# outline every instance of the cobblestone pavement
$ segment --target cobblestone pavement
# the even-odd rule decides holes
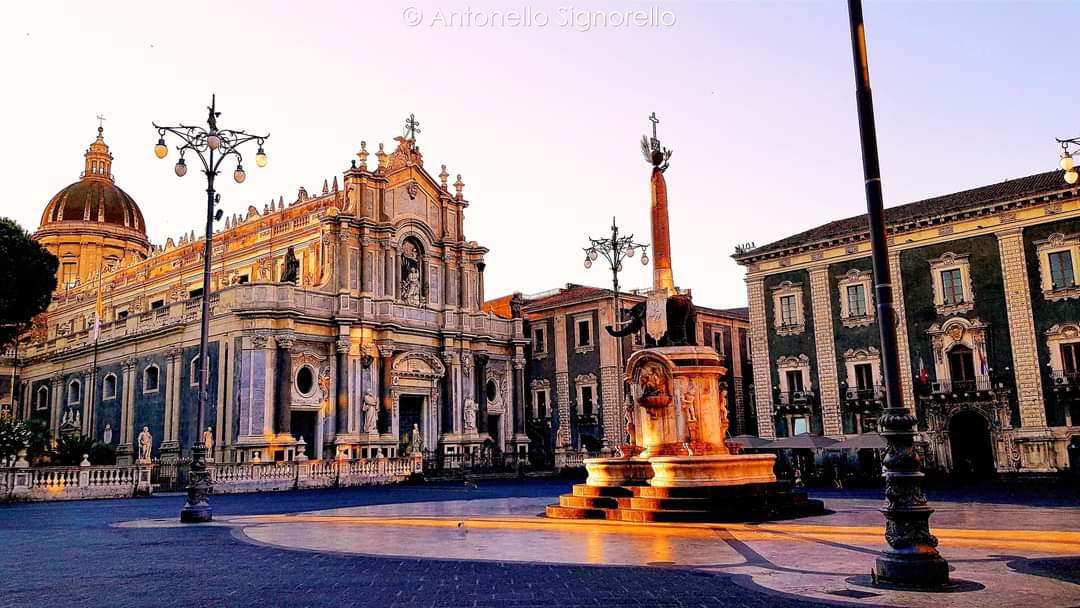
[[[230,526],[143,527],[112,524],[159,518],[175,519],[184,499],[178,496],[160,496],[148,499],[25,504],[0,507],[0,546],[4,547],[0,568],[0,607],[97,606],[245,606],[302,608],[306,606],[420,606],[443,607],[466,606],[562,607],[581,606],[821,606],[785,594],[766,593],[740,582],[740,577],[661,567],[598,567],[545,564],[372,557],[287,550],[241,540]],[[542,480],[526,482],[481,482],[477,490],[453,484],[222,496],[212,498],[216,518],[387,504],[432,501],[554,496],[567,490],[569,483]],[[408,531],[386,543],[406,547],[418,542]]]

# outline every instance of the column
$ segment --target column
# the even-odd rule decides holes
[[[387,243],[384,250],[385,274],[384,292],[387,298],[394,300],[397,298],[396,289],[396,276],[394,271],[395,263],[395,257],[394,250]]]
[[[83,414],[81,424],[81,431],[83,435],[93,435],[93,429],[92,425],[93,417],[93,407],[95,407],[98,401],[95,394],[96,369],[92,368],[84,373],[83,385],[85,389],[82,400],[83,406]]]
[[[894,308],[897,320],[898,361],[900,369],[901,396],[903,404],[909,409],[915,412],[916,406],[914,395],[914,376],[905,307],[904,294],[899,251],[891,251],[890,256],[890,281],[893,287],[894,299]]]
[[[513,431],[515,436],[521,435],[525,435],[525,414],[524,410],[525,396],[525,377],[524,370],[526,361],[520,345],[516,350],[512,363],[513,367]]]
[[[747,278],[748,301],[750,322],[750,335],[754,385],[759,437],[771,439],[776,438],[773,411],[774,406],[773,401],[770,358],[768,346],[768,329],[766,319],[764,285],[763,278]]]
[[[1007,317],[1009,324],[1016,388],[1022,427],[1047,427],[1043,397],[1042,378],[1037,351],[1037,344],[1031,304],[1031,291],[1028,285],[1022,228],[1016,228],[996,233],[1000,251]]]
[[[163,433],[161,448],[163,450],[178,448],[177,434],[174,424],[174,410],[178,409],[176,403],[177,383],[175,379],[175,373],[180,353],[178,348],[173,347],[168,349],[165,354],[166,364],[163,377],[159,374],[159,390],[164,390],[165,396],[164,400]],[[164,387],[160,386],[163,379]]]
[[[351,342],[349,336],[349,326],[343,326],[339,331],[339,336],[336,343],[336,352],[337,356],[336,363],[336,389],[335,430],[336,434],[344,434],[348,432],[349,381],[349,352],[351,348]]]
[[[486,382],[486,370],[489,357],[485,354],[481,353],[477,353],[475,357],[474,374],[474,393],[478,402],[477,425],[477,431],[480,433],[488,433],[487,399]]]
[[[274,424],[274,432],[278,435],[287,435],[291,437],[291,410],[292,370],[291,351],[295,342],[295,336],[291,333],[285,333],[274,336],[277,349],[275,365]]]
[[[52,405],[50,413],[50,427],[54,434],[59,434],[59,429],[63,405],[63,380],[61,376],[54,376],[51,381],[51,397]]]
[[[444,257],[443,287],[444,293],[443,303],[445,307],[449,308],[455,305],[456,300],[454,297],[453,282],[452,278],[456,270],[456,266],[452,265],[453,256],[448,252]]]
[[[599,403],[604,445],[610,447],[621,445],[620,436],[623,424],[622,406],[623,392],[622,365],[619,360],[619,343],[621,339],[609,335],[603,328],[608,325],[616,325],[617,314],[612,300],[608,300],[598,308],[600,373],[597,399]]]
[[[446,346],[442,354],[446,370],[446,374],[443,379],[443,405],[442,426],[441,433],[461,433],[461,416],[458,410],[459,397],[457,388],[458,376],[460,369],[460,361],[457,353],[447,349],[453,346]]]
[[[485,300],[484,293],[484,271],[486,267],[486,264],[482,262],[478,262],[476,265],[478,271],[477,274],[477,290],[478,298],[477,309],[481,308]]]
[[[831,302],[828,271],[828,265],[809,269],[812,311],[814,323],[814,334],[818,374],[818,386],[822,411],[824,434],[833,437],[842,437],[843,431],[839,397],[838,376],[831,308]]]
[[[466,263],[463,259],[458,268],[458,305],[462,311],[468,308],[469,300],[467,299],[468,287],[468,276]]]
[[[393,342],[386,341],[377,344],[381,359],[380,364],[381,377],[380,386],[382,405],[379,418],[379,432],[382,434],[391,433],[393,406],[392,383],[392,363],[395,346]]]
[[[120,411],[119,438],[117,450],[118,464],[129,464],[134,450],[133,439],[133,426],[134,422],[133,407],[135,372],[137,362],[136,358],[129,358],[122,361],[122,387]]]

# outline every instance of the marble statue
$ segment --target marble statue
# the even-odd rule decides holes
[[[414,267],[409,270],[408,274],[402,283],[401,291],[402,295],[402,301],[411,306],[420,306],[421,302],[421,291],[419,271]]]
[[[464,400],[464,427],[466,431],[476,432],[477,428],[477,422],[478,404],[472,398]]]
[[[410,451],[414,454],[419,454],[423,452],[424,448],[424,440],[418,428],[418,424],[414,423],[412,430]]]
[[[365,395],[363,399],[363,406],[362,410],[363,416],[363,428],[365,433],[372,434],[377,434],[378,416],[378,404],[376,399],[369,390]]]
[[[148,427],[144,426],[138,437],[139,457],[139,461],[143,463],[149,463],[151,460],[151,452],[153,439]]]
[[[102,441],[107,444],[111,444],[113,436],[113,431],[110,424],[106,424],[105,428],[104,428],[102,437]]]
[[[299,262],[295,254],[294,249],[291,245],[287,250],[284,261],[284,266],[280,278],[280,282],[285,283],[291,283],[296,284],[298,280],[299,270]]]
[[[213,454],[214,440],[214,434],[212,428],[212,426],[208,426],[202,435],[202,439],[208,456]]]
[[[74,426],[80,426],[81,420],[81,414],[79,410],[75,410],[73,418],[71,422]]]

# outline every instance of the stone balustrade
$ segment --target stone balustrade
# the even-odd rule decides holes
[[[140,495],[148,495],[153,491],[150,481],[151,465],[113,466],[92,466],[85,459],[81,465],[72,467],[50,467],[30,468],[23,459],[12,467],[0,469],[0,501],[35,501],[113,498],[125,498]]]
[[[215,494],[222,494],[336,487],[352,487],[366,485],[382,485],[404,481],[414,473],[423,473],[423,458],[403,457],[399,458],[379,458],[367,460],[338,461],[334,460],[314,461],[297,461],[277,463],[235,463],[210,465]]]

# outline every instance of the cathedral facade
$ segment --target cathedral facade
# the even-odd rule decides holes
[[[289,460],[303,452],[313,458],[394,456],[422,441],[424,449],[449,456],[487,449],[523,454],[527,447],[524,412],[525,337],[522,318],[502,318],[482,311],[486,249],[465,237],[465,201],[461,177],[451,184],[444,164],[438,176],[429,173],[414,139],[398,137],[394,151],[369,153],[364,142],[352,166],[313,195],[301,188],[293,202],[279,201],[226,218],[213,238],[207,423],[213,436],[213,457],[219,462]],[[20,340],[15,372],[17,396],[7,404],[20,417],[46,419],[55,433],[79,433],[115,444],[120,462],[129,461],[143,426],[153,435],[153,455],[166,461],[186,455],[202,430],[196,427],[204,239],[191,233],[157,247],[150,244],[138,205],[114,183],[111,156],[100,131],[87,153],[84,175],[50,200],[34,237],[60,258],[59,285],[50,308]],[[103,323],[96,341],[92,325],[100,293]]]

